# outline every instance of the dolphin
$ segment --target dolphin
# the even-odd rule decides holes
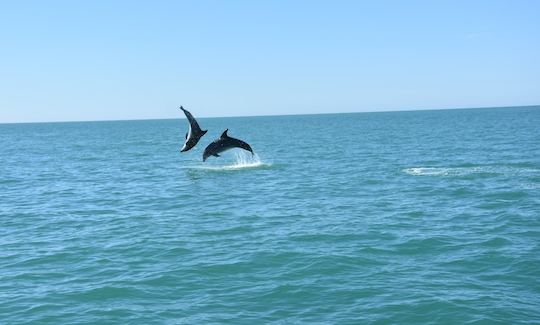
[[[200,138],[206,134],[208,130],[201,130],[197,122],[190,112],[183,108],[183,106],[180,106],[180,109],[182,109],[186,116],[188,120],[190,125],[188,133],[186,133],[186,139],[184,144],[180,152],[185,152],[191,149],[199,142]]]
[[[241,148],[250,152],[254,154],[252,149],[249,144],[241,140],[230,137],[227,135],[228,129],[226,129],[219,138],[215,140],[206,147],[203,154],[203,162],[210,156],[220,157],[219,154],[220,153],[236,147]]]

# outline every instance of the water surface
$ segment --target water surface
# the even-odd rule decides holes
[[[202,127],[210,130],[195,149],[185,154],[179,153],[187,126],[186,120],[168,120],[0,125],[0,318],[2,324],[245,324],[264,323],[287,324],[540,324],[540,107],[236,118],[199,119]],[[231,136],[247,140],[258,154],[254,159],[234,151],[202,163],[203,148],[227,127]]]

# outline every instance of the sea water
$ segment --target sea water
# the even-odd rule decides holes
[[[188,123],[184,119],[163,120],[0,125],[0,324],[463,324],[540,324],[540,107],[485,109],[200,119],[201,127],[210,131],[192,151],[180,153]],[[256,155],[233,150],[202,162],[203,148],[228,127],[230,136],[241,138],[252,146]]]

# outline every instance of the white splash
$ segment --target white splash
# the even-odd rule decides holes
[[[196,167],[197,169],[212,170],[218,171],[229,170],[236,170],[253,168],[268,167],[272,165],[271,163],[263,162],[257,154],[252,155],[249,153],[242,151],[235,151],[235,161],[233,164],[222,166],[211,166],[213,165],[205,166],[200,166]]]
[[[236,160],[234,164],[222,167],[222,168],[229,169],[234,169],[253,168],[262,166],[269,165],[262,162],[259,156],[256,154],[251,155],[243,151],[237,151],[236,153],[235,151],[235,156]]]

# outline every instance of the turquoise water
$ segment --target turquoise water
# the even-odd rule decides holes
[[[179,154],[187,127],[186,120],[167,120],[0,125],[0,324],[296,324],[540,324],[540,107],[265,117],[200,119],[201,126],[210,130],[193,151]],[[231,136],[247,140],[259,156],[252,158],[233,151],[202,163],[202,149],[227,127]]]

